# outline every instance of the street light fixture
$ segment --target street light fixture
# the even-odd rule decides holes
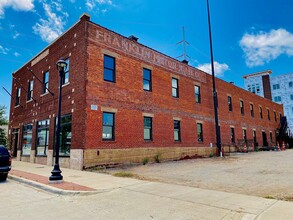
[[[60,79],[59,86],[58,108],[57,126],[56,130],[55,149],[55,162],[53,170],[51,172],[52,175],[49,178],[50,181],[59,181],[63,179],[63,177],[61,174],[62,171],[60,170],[59,163],[59,156],[60,140],[61,120],[61,113],[62,93],[62,84],[64,80],[65,75],[65,71],[67,67],[67,63],[62,59],[60,59],[56,64],[57,69],[59,72]]]
[[[207,0],[207,5],[208,19],[209,33],[210,47],[211,65],[212,74],[213,92],[214,107],[215,121],[216,138],[216,142],[218,153],[219,156],[222,157],[221,140],[219,124],[218,119],[218,99],[217,94],[215,81],[214,64],[213,52],[212,41],[212,37],[211,26],[210,17],[209,0]]]

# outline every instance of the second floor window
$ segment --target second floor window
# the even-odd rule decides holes
[[[178,79],[174,78],[172,78],[172,96],[176,98],[180,97],[179,96],[178,85]]]
[[[260,113],[260,117],[262,120],[263,116],[262,107],[259,107]]]
[[[241,99],[240,101],[240,110],[242,115],[244,115],[244,103]]]
[[[277,116],[275,110],[274,112],[274,118],[276,122],[277,120]]]
[[[21,92],[21,88],[17,88],[16,93],[16,97],[15,106],[21,105],[20,104],[20,98]]]
[[[254,109],[253,104],[250,104],[250,107],[251,117],[254,117]]]
[[[147,91],[151,91],[152,90],[151,79],[151,70],[144,68],[143,69],[143,89]]]
[[[33,96],[33,87],[34,83],[32,79],[31,81],[29,81],[28,89],[27,98],[28,102],[30,100],[32,100]]]
[[[107,81],[111,82],[115,82],[115,58],[107,55],[104,55],[104,80]]]
[[[194,88],[195,95],[195,99],[196,103],[201,103],[201,97],[200,86],[195,85]]]
[[[64,73],[65,71],[62,83],[62,85],[68,84],[69,82],[70,67],[70,61],[68,57],[65,61],[67,64],[67,66],[65,70],[64,69]]]
[[[43,78],[43,83],[42,94],[44,94],[48,92],[49,84],[49,71],[48,71],[44,73]]]
[[[231,96],[228,96],[228,107],[229,111],[232,111],[232,100]]]
[[[268,119],[269,121],[270,119],[270,113],[269,109],[267,109]]]

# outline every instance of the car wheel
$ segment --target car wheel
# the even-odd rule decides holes
[[[8,173],[4,174],[0,174],[0,181],[6,181],[7,177],[8,177]]]

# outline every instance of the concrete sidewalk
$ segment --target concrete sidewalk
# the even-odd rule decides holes
[[[275,200],[237,194],[196,188],[172,184],[145,181],[128,178],[120,178],[105,174],[74,170],[62,168],[62,174],[65,182],[57,184],[50,184],[48,180],[53,167],[37,164],[28,163],[17,161],[13,161],[12,165],[12,169],[9,175],[11,179],[37,187],[52,193],[63,194],[95,194],[100,193],[101,197],[103,192],[113,192],[117,193],[121,192],[125,193],[134,194],[139,209],[143,209],[146,200],[150,200],[159,204],[167,205],[159,202],[168,200],[170,206],[180,209],[180,212],[193,213],[193,216],[188,219],[196,219],[200,218],[207,219],[293,219],[293,203],[289,202]],[[180,205],[183,203],[187,205],[184,206]]]

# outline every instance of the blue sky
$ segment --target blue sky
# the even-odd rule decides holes
[[[182,40],[182,26],[184,26],[186,38],[190,45],[186,46],[190,65],[197,67],[205,71],[209,71],[210,63],[206,0],[165,1],[151,0],[0,0],[0,64],[1,68],[0,77],[0,105],[5,105],[9,108],[10,98],[1,87],[3,86],[10,91],[12,78],[11,74],[31,59],[57,37],[78,21],[82,13],[87,12],[91,17],[91,21],[95,22],[125,36],[134,35],[139,38],[139,42],[168,55],[175,58],[183,54],[183,46],[175,44]],[[210,0],[211,19],[213,36],[214,57],[216,73],[218,77],[228,82],[233,81],[238,87],[243,87],[243,75],[269,69],[273,71],[273,75],[285,74],[293,71],[293,0]]]

